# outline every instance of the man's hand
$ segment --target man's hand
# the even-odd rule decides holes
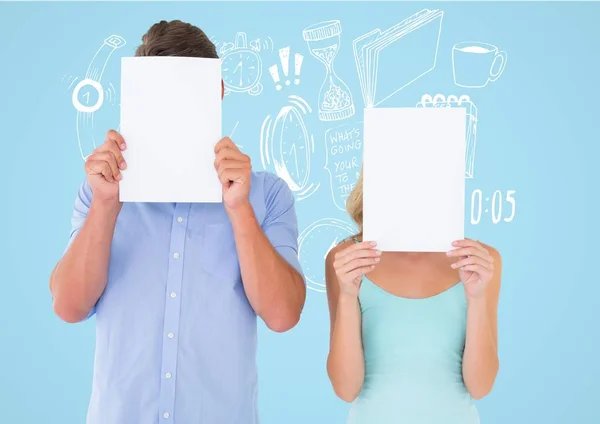
[[[249,204],[249,196],[251,180],[251,162],[250,157],[241,152],[229,137],[225,137],[218,142],[215,147],[215,152],[216,156],[214,165],[222,185],[223,193],[223,200],[227,210],[232,210]]]
[[[119,203],[119,182],[122,178],[121,170],[126,169],[126,164],[121,151],[126,150],[126,145],[122,136],[114,130],[110,130],[107,134],[104,144],[95,149],[87,158],[85,165],[85,169],[90,186],[95,199],[112,203]]]

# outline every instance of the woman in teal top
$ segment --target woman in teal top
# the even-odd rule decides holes
[[[352,403],[348,424],[480,424],[479,416],[472,399],[481,399],[490,392],[498,371],[496,314],[500,287],[501,260],[497,250],[469,239],[456,241],[452,250],[447,253],[378,252],[375,243],[360,240],[360,232],[357,237],[343,242],[328,253],[326,264],[326,279],[331,321],[331,336],[327,370],[335,392],[341,399]],[[348,201],[348,212],[362,231],[362,174]]]

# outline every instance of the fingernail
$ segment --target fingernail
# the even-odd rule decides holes
[[[457,246],[459,244],[458,241],[454,241],[452,244],[452,245]]]
[[[123,162],[118,166],[122,169],[126,169],[127,165],[125,162]]]
[[[451,256],[452,255],[452,251],[447,251],[446,254],[447,256]]]
[[[126,144],[124,143],[123,142],[120,146],[121,149],[124,150],[126,149]]]
[[[371,241],[370,244],[371,246],[375,246],[378,244],[374,241]]]
[[[123,175],[120,174],[116,175],[115,179],[118,181],[120,181],[122,177],[122,176]]]
[[[456,266],[456,263],[455,263],[451,264],[452,269],[453,268],[456,268],[457,264]]]
[[[380,260],[379,256],[378,258],[377,256],[375,259],[376,262],[379,262]]]
[[[376,255],[381,255],[382,253],[382,251],[381,250],[377,250],[375,251]]]

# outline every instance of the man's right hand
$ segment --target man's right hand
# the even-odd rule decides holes
[[[104,144],[95,149],[87,158],[85,165],[85,169],[87,176],[94,198],[100,201],[119,204],[119,182],[122,178],[121,170],[126,169],[126,163],[121,152],[126,149],[126,145],[122,136],[114,130],[110,130],[107,134]]]

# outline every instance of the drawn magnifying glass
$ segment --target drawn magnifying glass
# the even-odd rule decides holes
[[[84,78],[75,87],[72,94],[72,103],[77,112],[76,128],[79,150],[84,161],[96,147],[94,135],[94,114],[103,106],[106,93],[102,84],[102,78],[106,67],[113,52],[126,44],[125,40],[121,37],[117,35],[111,35],[103,41],[103,43],[97,51],[91,61],[89,65]]]

